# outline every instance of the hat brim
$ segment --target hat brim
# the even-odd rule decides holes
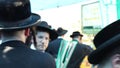
[[[60,36],[65,34],[69,31],[66,30],[64,30],[60,33],[57,34]]]
[[[76,35],[70,35],[71,38],[75,37]],[[82,37],[84,36],[81,34],[79,35],[77,35]]]
[[[51,29],[47,28],[40,26],[42,27],[37,28],[37,30],[42,30],[47,31],[50,35],[50,37],[51,41],[57,39],[58,35],[57,32]]]
[[[38,22],[36,21],[40,20],[41,17],[39,15],[32,13],[30,17],[26,19],[18,21],[14,22],[16,23],[6,22],[1,22],[0,25],[0,30],[8,30],[19,29],[23,29],[29,27],[30,27],[37,24]]]
[[[109,40],[102,44],[95,50],[89,55],[88,59],[91,64],[97,64],[102,61],[102,58],[103,60],[105,56],[109,53],[111,53],[109,52],[115,48],[117,48],[120,44],[119,40],[120,42],[120,34],[119,34]]]

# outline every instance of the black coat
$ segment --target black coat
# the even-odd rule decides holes
[[[48,47],[46,51],[46,52],[50,53],[55,59],[57,57],[59,48],[60,46],[60,44],[63,39],[61,38],[57,38],[57,39],[50,42]]]
[[[90,54],[93,50],[90,46],[83,44],[78,43],[75,48],[74,52],[73,53],[67,66],[67,68],[79,68],[82,62],[85,57],[86,56]]]
[[[36,51],[29,48],[22,42],[20,41],[7,41],[9,42],[2,43],[0,46],[0,68],[56,68],[54,59],[49,54]],[[5,48],[10,48],[10,50],[9,50]]]

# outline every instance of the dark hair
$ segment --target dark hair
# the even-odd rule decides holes
[[[118,47],[114,48],[116,49],[110,50],[112,51],[107,54],[110,56],[112,56],[116,54],[120,54],[120,46]],[[119,44],[118,43],[118,45],[119,45]]]
[[[26,40],[25,44],[30,48],[32,44],[32,34],[30,34],[26,39]]]
[[[38,29],[40,30],[36,30],[36,35],[37,33],[38,32],[40,31],[47,32],[49,33],[50,32],[45,29]]]
[[[107,59],[109,59],[116,54],[120,54],[120,46],[117,47],[113,49],[106,53],[108,54],[104,55],[104,58],[100,61]],[[118,43],[117,45],[119,45]]]
[[[14,36],[17,31],[15,30],[5,30],[1,31],[1,35],[2,34],[6,36]]]
[[[7,35],[8,36],[12,36],[13,35],[18,31],[25,30],[27,28],[23,29],[19,29],[7,30],[1,30],[1,34]]]

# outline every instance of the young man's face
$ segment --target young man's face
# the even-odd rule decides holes
[[[45,51],[48,46],[48,45],[50,38],[49,33],[48,32],[38,31],[36,35],[37,44],[36,49],[41,51]]]

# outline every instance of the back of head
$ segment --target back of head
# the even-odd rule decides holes
[[[73,34],[69,36],[72,38],[79,36],[83,37],[83,36],[79,31],[75,31],[72,33]]]
[[[36,14],[32,13],[31,12],[30,1],[28,0],[0,0],[0,30],[9,30],[18,29],[22,29],[30,27],[36,24],[37,24],[37,20],[41,19],[40,18],[40,16]]]
[[[31,8],[30,1],[28,0],[0,0],[0,31],[2,31],[1,33],[3,37],[10,36],[8,37],[12,36],[11,37],[19,33],[17,33],[17,32],[22,30],[33,26],[37,24],[38,22],[36,21],[40,20],[40,16],[34,13],[31,13]]]
[[[73,34],[69,36],[73,39],[71,40],[76,40],[80,43],[82,43],[82,39],[83,35],[78,31],[75,31],[72,33]]]
[[[57,30],[57,34],[60,36],[65,35],[68,31],[64,29],[61,27],[60,26]]]

